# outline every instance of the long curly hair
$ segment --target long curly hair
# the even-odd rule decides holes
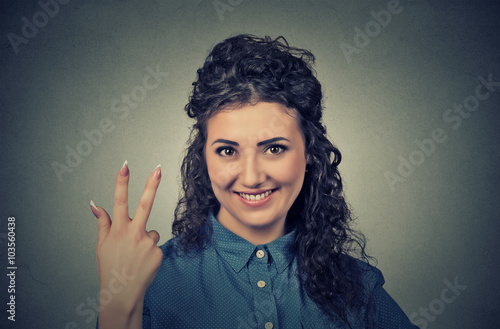
[[[240,106],[261,101],[279,103],[294,111],[304,135],[306,152],[309,158],[302,189],[287,215],[287,226],[293,226],[296,230],[295,250],[298,264],[298,276],[302,286],[310,297],[325,314],[333,317],[338,316],[347,321],[348,312],[355,312],[361,301],[368,303],[370,299],[369,293],[360,283],[355,258],[368,261],[372,258],[365,254],[365,237],[351,228],[351,213],[343,195],[343,183],[337,167],[341,161],[341,153],[327,138],[326,129],[322,123],[322,91],[312,66],[315,59],[313,54],[307,50],[291,47],[283,37],[273,39],[269,37],[261,38],[250,35],[237,35],[216,45],[208,56],[203,66],[197,72],[197,79],[193,84],[193,90],[185,109],[189,117],[196,120],[192,128],[181,170],[182,178],[182,192],[176,208],[172,231],[184,251],[200,250],[209,244],[211,231],[206,229],[206,220],[209,209],[221,207],[213,192],[204,156],[207,122],[217,111],[229,106]]]

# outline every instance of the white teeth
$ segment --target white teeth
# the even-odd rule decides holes
[[[264,193],[263,193],[256,195],[252,195],[241,193],[239,193],[239,195],[247,200],[252,201],[258,201],[265,198],[266,197],[273,192],[270,190],[269,190]]]

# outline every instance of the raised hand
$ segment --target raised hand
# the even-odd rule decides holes
[[[142,328],[142,309],[144,297],[147,289],[151,284],[161,264],[163,255],[161,250],[157,245],[160,236],[155,230],[146,232],[146,226],[161,177],[161,167],[159,166],[152,172],[148,179],[133,219],[129,218],[128,203],[128,197],[129,169],[126,160],[116,177],[112,221],[106,211],[100,207],[96,207],[91,201],[91,209],[98,221],[98,236],[96,248],[96,255],[100,284],[100,297],[99,328]]]

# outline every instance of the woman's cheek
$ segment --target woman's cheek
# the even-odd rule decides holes
[[[235,178],[233,178],[238,169],[238,163],[234,162],[217,161],[216,159],[212,159],[211,161],[207,161],[207,167],[210,179],[212,184],[216,184],[219,188],[223,188],[229,184]]]
[[[301,175],[303,176],[305,172],[305,160],[299,156],[293,156],[286,160],[288,161],[277,162],[273,167],[273,175],[275,179],[279,181],[283,184],[293,184],[300,180]]]

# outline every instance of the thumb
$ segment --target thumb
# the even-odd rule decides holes
[[[98,239],[97,244],[100,244],[106,237],[108,235],[111,224],[111,220],[108,214],[102,207],[97,207],[91,200],[90,205],[91,209],[93,213],[97,219],[98,229]]]
[[[156,245],[159,242],[160,238],[160,237],[159,233],[155,230],[150,230],[152,231],[147,232],[147,234],[155,243]]]

